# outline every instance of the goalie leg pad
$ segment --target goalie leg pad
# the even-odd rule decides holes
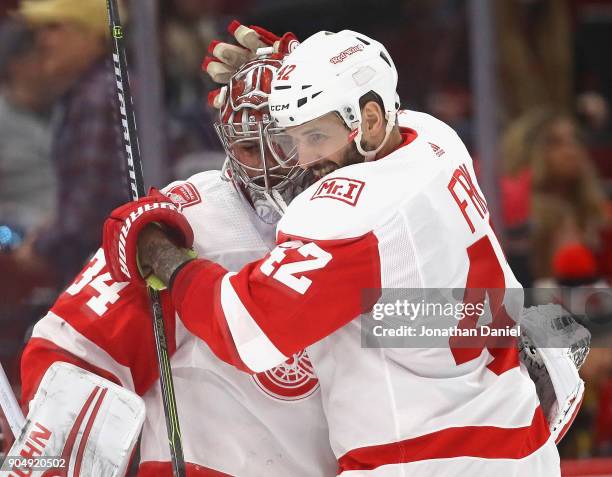
[[[22,475],[41,476],[45,475],[119,477],[124,475],[143,424],[145,416],[145,405],[141,398],[132,392],[96,375],[70,364],[57,362],[53,364],[44,375],[36,394],[30,403],[30,408],[24,428],[8,454],[5,465],[9,464],[9,475]]]

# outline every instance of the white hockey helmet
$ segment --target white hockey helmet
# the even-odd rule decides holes
[[[294,51],[284,58],[282,67],[274,77],[269,101],[270,113],[274,121],[269,130],[268,139],[272,138],[271,148],[277,152],[282,141],[273,141],[278,129],[299,126],[332,112],[336,112],[350,131],[346,142],[354,141],[360,154],[368,160],[372,159],[385,143],[394,125],[399,104],[399,98],[396,92],[398,77],[395,66],[385,47],[380,43],[360,33],[348,30],[335,33],[319,32],[302,42]],[[387,123],[387,133],[384,140],[375,151],[365,151],[362,146],[361,117],[360,99],[371,91],[381,99]],[[288,151],[283,149],[281,156],[287,159]]]

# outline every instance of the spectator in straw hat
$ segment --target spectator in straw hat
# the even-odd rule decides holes
[[[24,266],[38,265],[43,259],[59,272],[58,287],[62,287],[68,279],[76,274],[89,254],[97,247],[103,220],[110,211],[125,200],[125,181],[123,173],[120,130],[118,126],[118,112],[115,99],[113,66],[111,62],[105,0],[23,0],[17,14],[35,29],[37,44],[41,51],[43,72],[49,89],[60,96],[54,105],[52,159],[58,179],[58,218],[26,247],[21,247],[19,259]]]

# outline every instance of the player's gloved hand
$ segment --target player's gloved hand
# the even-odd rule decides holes
[[[193,250],[179,247],[168,233],[155,222],[146,226],[140,233],[138,239],[138,265],[141,275],[146,278],[147,285],[154,289],[159,290],[166,289],[176,271],[188,262],[197,257],[197,253]]]
[[[283,56],[291,52],[299,43],[296,36],[289,31],[280,37],[258,26],[248,26],[240,24],[237,20],[233,20],[228,27],[228,31],[234,36],[238,45],[231,44],[215,40],[211,42],[208,48],[209,55],[205,59],[202,67],[211,77],[215,82],[224,84],[228,83],[233,73],[245,63],[255,57],[259,48],[270,48],[269,54],[279,54]]]
[[[194,235],[191,226],[175,204],[156,189],[151,189],[149,195],[133,202],[128,203],[114,210],[104,224],[103,233],[103,248],[106,261],[113,280],[120,282],[133,281],[144,283],[142,275],[138,265],[137,256],[138,235],[143,228],[149,224],[154,223],[160,225],[178,247],[189,249],[193,246]]]
[[[234,19],[228,27],[228,31],[234,36],[238,45],[223,42],[215,40],[210,43],[208,50],[209,55],[204,60],[202,68],[217,83],[227,84],[235,71],[248,61],[256,57],[259,48],[269,48],[269,54],[277,54],[283,56],[289,53],[299,45],[297,37],[289,31],[280,37],[258,26],[244,26]],[[214,107],[219,108],[223,100],[218,98],[224,88],[220,88],[211,92],[209,96],[209,104]]]

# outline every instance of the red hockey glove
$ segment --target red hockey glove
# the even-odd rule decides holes
[[[215,82],[224,84],[228,83],[233,73],[245,63],[255,57],[259,48],[271,47],[270,54],[279,54],[283,56],[291,52],[299,43],[296,36],[289,32],[280,37],[258,26],[244,26],[234,19],[228,27],[228,31],[234,36],[239,45],[231,44],[215,40],[210,43],[208,53],[212,56],[207,56],[202,65],[202,69],[209,74]]]
[[[138,234],[146,225],[154,222],[163,226],[171,235],[178,247],[192,248],[194,237],[192,228],[184,216],[172,201],[155,189],[151,189],[150,195],[133,202],[128,203],[114,210],[104,224],[103,233],[103,248],[106,261],[113,280],[120,282],[137,281],[144,283],[137,262],[137,246]]]

